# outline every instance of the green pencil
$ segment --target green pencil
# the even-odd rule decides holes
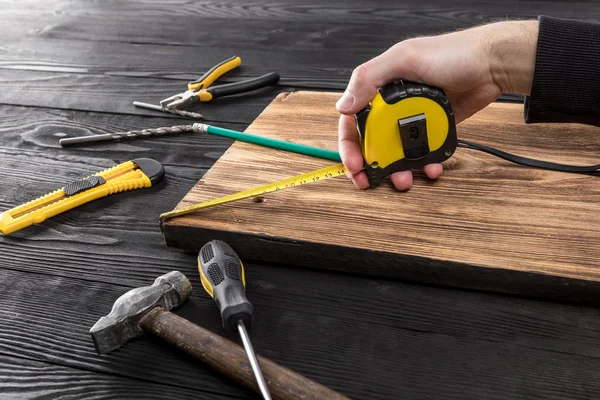
[[[341,162],[341,158],[339,153],[335,151],[280,140],[251,134],[218,127],[200,123],[194,123],[193,128],[194,132],[205,132],[210,134],[222,136],[245,142],[296,153],[334,161]]]

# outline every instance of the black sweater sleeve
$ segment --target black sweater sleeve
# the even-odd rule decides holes
[[[539,21],[539,32],[534,77],[530,96],[525,98],[524,114],[526,123],[549,122],[575,122],[600,126],[600,24],[540,16]]]

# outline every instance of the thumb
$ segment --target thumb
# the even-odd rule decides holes
[[[335,105],[339,113],[346,114],[352,114],[356,113],[365,107],[373,98],[376,95],[378,88],[397,79],[401,79],[416,80],[416,73],[415,73],[417,62],[415,54],[408,46],[401,42],[387,50],[387,51],[376,57],[357,67],[353,72],[345,92]]]

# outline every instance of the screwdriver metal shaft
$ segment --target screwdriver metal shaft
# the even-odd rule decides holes
[[[260,390],[265,400],[271,400],[271,396],[261,370],[259,366],[257,358],[249,338],[244,322],[240,320],[238,323],[238,330],[240,334],[243,344],[247,354],[255,376]]]

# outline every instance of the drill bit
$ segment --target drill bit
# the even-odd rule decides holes
[[[149,109],[182,116],[187,117],[194,119],[202,119],[204,118],[202,114],[183,110],[175,109],[169,109],[156,105],[142,102],[134,101],[133,104],[136,107]]]
[[[142,138],[144,137],[157,136],[189,132],[194,132],[198,133],[201,131],[196,128],[195,125],[179,125],[168,127],[151,128],[147,129],[113,133],[78,137],[68,138],[64,138],[59,140],[60,145],[64,147],[71,145],[90,143],[95,142],[110,141],[124,139]]]

